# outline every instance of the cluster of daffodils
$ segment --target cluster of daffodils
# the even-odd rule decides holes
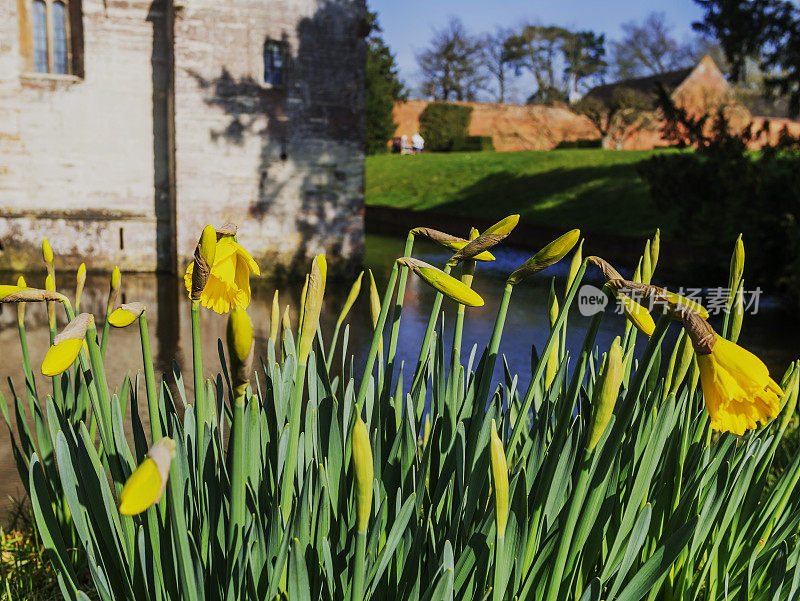
[[[649,240],[630,281],[598,255],[583,256],[581,232],[574,228],[548,243],[506,277],[492,332],[484,348],[461,353],[467,316],[489,308],[473,285],[483,263],[495,261],[496,248],[518,228],[519,215],[510,215],[481,232],[473,228],[464,238],[426,227],[412,228],[381,292],[371,271],[361,272],[354,281],[328,339],[319,324],[329,277],[326,256],[315,255],[305,278],[295,328],[277,290],[272,299],[266,357],[256,357],[258,331],[247,311],[251,299],[250,276],[261,272],[231,224],[203,229],[183,279],[191,305],[193,390],[187,390],[177,367],[172,385],[157,381],[150,350],[146,307],[140,302],[118,303],[123,281],[119,268],[112,271],[104,322],[80,309],[87,269],[80,265],[74,301],[56,291],[55,252],[46,240],[41,248],[48,274],[43,289],[29,287],[24,279],[0,287],[0,302],[16,304],[33,433],[27,428],[25,405],[13,390],[20,443],[12,441],[37,524],[66,599],[86,601],[77,569],[87,570],[102,601],[158,599],[322,599],[326,601],[483,599],[500,600],[780,598],[784,580],[800,559],[789,546],[800,526],[800,451],[781,475],[769,479],[777,446],[794,414],[800,391],[800,363],[773,381],[764,363],[736,343],[742,320],[743,243],[737,239],[730,270],[728,316],[718,334],[703,306],[650,283],[660,254],[660,234]],[[571,255],[564,292],[549,284],[546,342],[532,352],[531,373],[511,374],[505,360],[502,381],[495,380],[507,312],[514,290]],[[603,349],[595,343],[604,312],[592,316],[581,349],[567,348],[568,314],[589,265],[601,271],[607,296],[622,305],[625,330]],[[415,364],[396,360],[407,278],[416,278],[436,292]],[[105,362],[115,329],[139,324],[144,391],[135,377],[114,390],[105,379]],[[39,371],[52,380],[52,394],[40,401],[26,343],[25,313],[28,303],[46,304],[51,341]],[[226,344],[219,343],[222,374],[205,380],[199,326],[203,307],[227,316]],[[366,356],[348,354],[349,321],[361,296],[373,333]],[[415,238],[425,238],[450,251],[441,268],[413,256]],[[671,354],[665,352],[665,333],[675,324],[681,329]],[[140,400],[146,401],[150,443],[139,415]],[[56,317],[61,306],[69,323],[58,332]],[[127,441],[125,415],[129,416],[134,446]],[[637,353],[637,337],[648,345]]]

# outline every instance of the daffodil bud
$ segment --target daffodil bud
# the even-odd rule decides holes
[[[571,261],[566,284],[565,292],[569,291],[577,275],[579,269],[583,260],[582,253],[583,240],[581,240],[575,253],[574,253]]]
[[[121,283],[121,272],[118,266],[115,266],[112,272],[111,279],[111,286],[112,290],[118,291],[120,287]]]
[[[654,272],[658,263],[660,251],[660,230],[661,229],[657,228],[650,247],[650,260],[651,270]]]
[[[337,325],[341,325],[354,304],[360,292],[362,280],[364,273],[365,272],[361,271],[351,287],[347,298],[337,320]]]
[[[207,225],[203,231],[194,252],[194,263],[191,278],[191,285],[190,298],[195,301],[199,301],[210,276],[212,266],[214,265],[217,243],[217,232],[212,225]]]
[[[642,276],[642,283],[646,284],[650,284],[651,279],[652,275],[651,256],[650,245],[650,240],[647,240],[645,244],[645,248],[644,252],[642,256],[641,268]]]
[[[429,285],[440,292],[459,303],[467,306],[476,307],[483,306],[484,302],[480,295],[462,282],[431,265],[422,261],[408,257],[402,257],[396,262],[406,266]]]
[[[55,282],[54,278],[50,275],[47,275],[46,279],[45,280],[45,288],[47,291],[54,292],[56,289]]]
[[[493,484],[495,495],[496,529],[498,538],[503,538],[506,529],[509,511],[509,491],[508,470],[506,458],[502,442],[498,436],[496,424],[492,418],[490,438],[490,454]]]
[[[374,277],[372,271],[368,270],[370,281],[370,313],[373,326],[373,329],[377,327],[381,308],[381,302]]]
[[[270,335],[269,337],[273,344],[276,342],[278,336],[280,325],[279,291],[276,288],[273,297],[270,320]]]
[[[79,308],[82,295],[85,286],[86,278],[86,268],[85,263],[81,263],[78,269],[76,277],[75,309],[77,311]]]
[[[20,302],[13,300],[6,300],[16,298],[17,293],[19,293],[23,288],[18,285],[0,285],[0,302]]]
[[[599,380],[595,385],[592,404],[592,416],[588,430],[587,451],[592,452],[601,438],[611,418],[619,394],[619,390],[622,380],[622,352],[619,336],[613,342],[606,358]]]
[[[559,337],[557,333],[555,339],[548,356],[546,364],[545,375],[545,390],[549,389],[554,379],[558,369],[559,360]],[[551,287],[549,299],[549,314],[551,331],[553,330],[559,314],[559,305],[553,288]]]
[[[793,416],[797,405],[800,382],[800,370],[796,364],[788,384],[785,389],[788,391],[787,399],[782,409],[780,428],[781,432],[785,430],[790,420]]]
[[[119,497],[119,510],[122,515],[132,516],[143,512],[161,499],[168,480],[171,462],[175,453],[176,443],[171,439],[165,436],[155,443],[149,450],[147,457],[130,476],[124,485]]]
[[[312,344],[317,332],[326,284],[327,266],[324,254],[319,254],[313,261],[305,299],[298,351],[298,359],[300,363],[306,363]]]
[[[540,272],[558,262],[573,248],[580,238],[580,229],[573,229],[548,244],[532,257],[513,272],[507,279],[507,283],[515,285],[530,276]]]
[[[54,254],[51,246],[47,238],[43,238],[42,247],[43,258],[48,268],[48,273],[52,269],[54,262]]]
[[[306,303],[306,297],[308,289],[309,278],[309,274],[306,274],[304,280],[304,284],[302,288],[300,299],[300,312],[298,324],[298,330],[302,330],[303,323],[304,319],[304,315]]]
[[[247,387],[252,369],[254,346],[253,328],[249,317],[244,309],[237,306],[232,308],[229,314],[227,329],[227,343],[229,356],[231,376],[236,402],[243,402],[244,394]]]
[[[42,362],[41,371],[43,375],[53,377],[63,372],[71,366],[77,358],[83,345],[87,329],[93,321],[93,315],[82,313],[77,316],[54,338],[53,345],[49,347]]]
[[[741,233],[736,240],[730,263],[729,284],[729,291],[728,308],[732,305],[734,296],[739,286],[743,273],[745,258],[745,251]]]
[[[53,301],[62,302],[66,299],[61,294],[52,290],[45,290],[33,288],[24,288],[17,285],[0,285],[0,303],[40,302],[47,301]]]
[[[356,405],[356,414],[352,431],[351,446],[356,484],[357,518],[357,524],[359,532],[366,532],[371,512],[374,471],[374,466],[370,440],[366,426],[358,414],[359,410]]]
[[[284,310],[282,317],[281,326],[282,324],[282,329],[285,333],[286,330],[291,330],[290,307],[290,305],[287,305]]]
[[[145,305],[139,302],[134,302],[121,305],[109,315],[108,321],[111,326],[118,328],[126,327],[134,322],[145,310]]]
[[[513,230],[519,222],[519,215],[511,215],[496,223],[483,232],[480,236],[471,241],[452,256],[448,263],[451,265],[455,265],[459,262],[466,259],[471,259],[493,247],[506,238]]]
[[[471,241],[433,229],[424,227],[418,227],[411,230],[412,235],[424,237],[455,253],[463,249]],[[472,257],[473,260],[480,261],[492,261],[496,258],[486,250]]]

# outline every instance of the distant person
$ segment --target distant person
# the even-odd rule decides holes
[[[422,136],[417,131],[412,137],[412,145],[414,154],[422,153],[424,146],[424,140]]]
[[[411,154],[412,150],[411,146],[409,142],[408,137],[405,133],[401,137],[401,154]]]
[[[402,145],[401,138],[399,137],[394,137],[392,140],[392,153],[401,153],[402,149]]]

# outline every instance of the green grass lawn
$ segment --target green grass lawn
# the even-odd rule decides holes
[[[499,219],[511,213],[519,213],[529,223],[562,228],[577,227],[589,231],[631,236],[649,235],[659,226],[668,238],[673,229],[670,217],[659,212],[653,204],[646,183],[637,175],[636,164],[660,151],[606,151],[598,149],[567,149],[544,151],[426,154],[415,156],[385,155],[369,156],[366,161],[366,204]]]

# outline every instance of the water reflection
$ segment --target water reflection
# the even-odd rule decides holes
[[[125,274],[120,302],[142,301],[146,306],[157,373],[164,375],[174,390],[173,361],[184,374],[183,381],[187,396],[192,398],[190,310],[182,279],[167,276]],[[524,390],[530,378],[532,347],[541,348],[548,335],[547,297],[552,276],[558,293],[562,299],[568,265],[565,261],[542,276],[533,278],[516,287],[507,316],[505,333],[500,349],[512,374],[519,374],[518,387]],[[465,364],[475,343],[477,361],[491,333],[506,275],[528,257],[526,252],[500,248],[495,263],[479,265],[474,286],[487,302],[483,308],[468,309],[463,338],[462,356]],[[763,358],[777,378],[798,354],[796,322],[788,324],[776,307],[764,302],[758,315],[746,317],[741,343]],[[406,292],[396,366],[405,363],[404,389],[407,390],[435,293],[418,279],[411,276]],[[106,360],[109,385],[119,388],[126,374],[133,374],[142,367],[138,327],[112,331]],[[3,350],[2,375],[12,378],[21,390],[23,381],[15,308],[0,305],[0,346]],[[253,300],[248,310],[255,328],[256,356],[263,355],[269,334],[269,318],[275,283],[256,281],[253,286]],[[363,368],[372,333],[365,285],[350,315],[350,351],[355,353],[357,372]],[[369,236],[366,263],[373,271],[380,288],[384,289],[393,261],[402,250],[402,241],[392,238]],[[218,339],[224,338],[227,317],[203,310],[201,320],[205,377],[212,377],[219,372]],[[21,499],[24,490],[18,479],[6,428],[0,428],[0,505],[5,506],[10,495]],[[45,306],[29,305],[26,320],[31,355],[35,372],[49,344]],[[350,282],[329,283],[321,319],[323,332],[329,336],[350,288]],[[103,318],[108,287],[108,276],[89,275],[81,309]],[[575,353],[580,348],[589,319],[572,310],[566,347]],[[288,304],[293,325],[297,323],[301,282],[279,286],[281,309]],[[623,317],[612,313],[603,320],[598,340],[602,349],[623,329]],[[420,241],[415,248],[415,256],[438,266],[445,262],[449,254],[434,246]],[[455,305],[445,300],[445,349],[450,345]],[[59,274],[59,289],[70,296],[74,295],[74,276]],[[28,280],[31,286],[43,286],[44,274],[31,274]],[[37,382],[40,391],[50,390],[50,383],[39,374]],[[146,420],[148,411],[141,396],[140,416]],[[498,362],[495,381],[502,381],[502,361]],[[4,274],[0,282],[10,282],[18,274]],[[589,272],[586,280],[600,284],[595,273]],[[62,312],[58,317],[60,328],[66,323]],[[8,383],[0,387],[8,399]]]

